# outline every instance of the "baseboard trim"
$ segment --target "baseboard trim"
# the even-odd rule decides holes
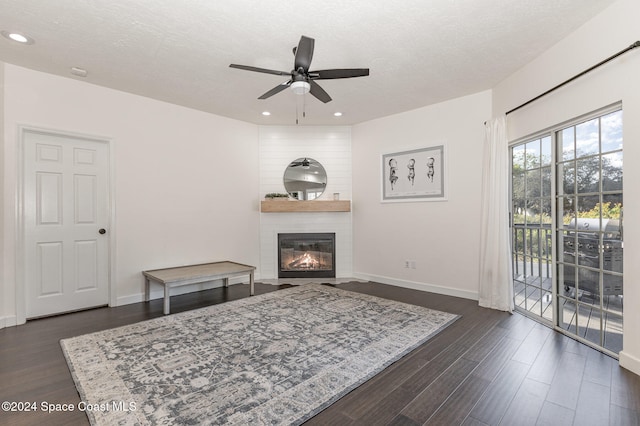
[[[640,359],[629,354],[624,351],[619,351],[619,365],[624,368],[634,373],[635,374],[640,376]]]
[[[6,316],[0,317],[0,329],[7,327],[17,326],[17,319],[15,315],[10,315],[12,316]]]
[[[210,282],[200,283],[178,287],[171,290],[171,296],[175,296],[188,293],[218,288],[223,286],[222,279]],[[131,304],[145,302],[145,297],[144,292],[141,293],[118,297],[116,306],[121,306]],[[164,291],[161,286],[152,284],[150,298],[151,300],[164,298]],[[231,285],[240,284],[248,280],[246,276],[242,278],[230,278],[229,283]]]
[[[358,273],[354,273],[354,278],[386,284],[428,292],[474,300],[478,301],[479,297],[478,292],[475,292],[430,284],[426,283],[404,280],[370,274]]]

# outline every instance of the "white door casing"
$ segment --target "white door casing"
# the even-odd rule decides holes
[[[23,128],[22,136],[23,152],[22,177],[23,269],[22,274],[25,291],[25,317],[30,318],[83,309],[109,304],[109,225],[110,221],[109,184],[109,147],[106,142],[88,138]]]

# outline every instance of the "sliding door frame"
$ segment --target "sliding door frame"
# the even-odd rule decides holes
[[[511,236],[514,232],[513,213],[513,147],[547,137],[551,138],[551,217],[551,260],[552,320],[551,324],[544,318],[516,306],[517,311],[545,325],[551,326],[555,330],[617,359],[619,355],[576,334],[563,329],[560,323],[558,289],[559,291],[558,262],[559,256],[563,254],[558,252],[558,222],[562,223],[562,218],[557,218],[558,189],[557,185],[558,161],[558,146],[557,133],[568,127],[621,110],[623,105],[620,101],[607,106],[571,119],[509,142],[508,147],[510,154],[510,171],[511,177],[509,181],[510,205],[510,220]],[[512,286],[514,283],[515,274],[512,278]],[[624,322],[624,311],[621,315]],[[605,296],[601,293],[600,298]],[[600,149],[599,154],[603,155]],[[602,190],[600,185],[600,195]],[[514,251],[512,247],[512,257]],[[576,306],[576,316],[578,310]]]

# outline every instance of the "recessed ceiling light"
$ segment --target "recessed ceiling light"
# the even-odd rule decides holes
[[[272,114],[268,111],[263,111],[262,114],[264,116],[269,116]]]
[[[335,111],[334,116],[339,117],[343,115],[341,112],[336,112]]]
[[[34,40],[26,35],[15,32],[9,31],[4,31],[4,30],[0,32],[4,37],[13,41],[24,44],[33,44]]]

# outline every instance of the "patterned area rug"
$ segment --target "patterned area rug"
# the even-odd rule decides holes
[[[60,341],[68,364],[92,424],[101,425],[132,424],[148,425],[187,424],[301,424],[455,321],[456,315],[316,284],[309,284],[155,319]]]

